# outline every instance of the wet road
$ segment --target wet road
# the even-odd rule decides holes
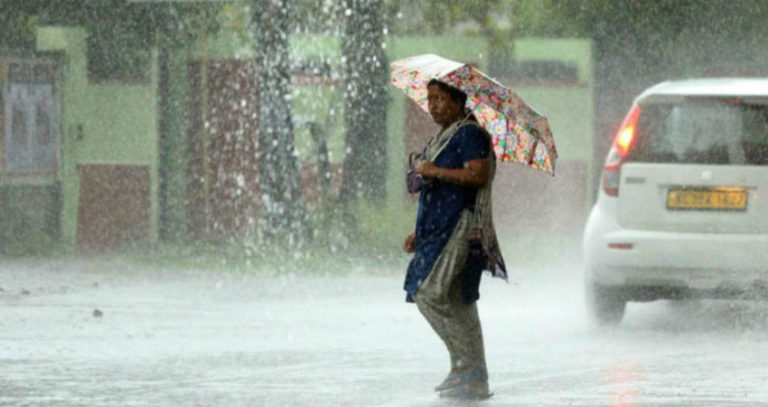
[[[448,367],[446,351],[412,305],[404,304],[399,273],[352,271],[344,277],[256,277],[251,275],[139,270],[115,270],[65,263],[0,261],[0,406],[447,406],[464,404],[438,399],[431,390],[443,377]],[[583,312],[578,268],[546,270],[520,270],[513,285],[487,278],[483,283],[480,307],[494,397],[477,405],[490,406],[693,406],[768,405],[768,304],[713,302],[630,304],[624,323],[614,330],[588,329]]]

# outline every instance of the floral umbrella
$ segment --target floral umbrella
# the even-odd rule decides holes
[[[393,85],[402,90],[424,110],[428,112],[427,91],[427,84],[432,78],[461,90],[467,94],[467,107],[472,110],[479,123],[490,133],[496,155],[499,160],[516,162],[542,170],[554,175],[555,163],[557,154],[554,141],[548,121],[525,102],[511,89],[502,85],[475,68],[466,64],[449,60],[433,54],[427,54],[402,59],[392,62],[390,78]]]

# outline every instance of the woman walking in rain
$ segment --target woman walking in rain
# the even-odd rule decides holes
[[[403,250],[414,255],[407,269],[404,288],[407,293],[406,300],[417,304],[419,310],[447,347],[450,358],[450,371],[444,381],[434,389],[443,397],[479,399],[490,397],[481,325],[476,305],[479,295],[479,286],[482,270],[499,270],[505,272],[503,260],[499,252],[491,212],[491,186],[495,171],[495,157],[488,134],[465,108],[467,95],[458,89],[433,79],[427,84],[429,113],[441,129],[428,143],[415,172],[421,178],[419,203],[415,231],[405,238]]]

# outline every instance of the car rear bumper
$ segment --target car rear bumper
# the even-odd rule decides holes
[[[584,238],[584,255],[588,280],[603,285],[637,287],[673,287],[696,290],[740,290],[768,284],[768,234],[729,234],[658,232],[622,229],[608,217],[600,217],[599,211],[592,214]]]

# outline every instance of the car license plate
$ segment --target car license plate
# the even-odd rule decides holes
[[[746,210],[747,206],[747,192],[744,188],[736,187],[717,187],[713,188],[688,188],[672,189],[668,190],[667,199],[667,208],[677,210],[724,210],[739,211]]]

